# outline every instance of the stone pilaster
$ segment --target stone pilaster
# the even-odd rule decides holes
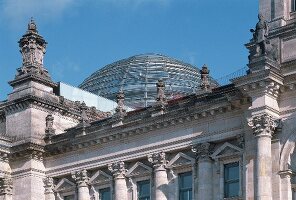
[[[12,200],[12,188],[13,190],[12,179],[9,177],[7,176],[3,178],[0,178],[0,198],[4,200]]]
[[[271,182],[272,170],[271,147],[271,138],[274,133],[278,123],[274,118],[267,114],[260,114],[262,115],[254,116],[249,122],[249,126],[252,127],[254,135],[256,138],[256,145],[255,168],[255,177],[254,175],[255,183],[255,199],[260,200],[268,200],[272,199],[272,187]]]
[[[115,194],[114,200],[127,200],[128,193],[127,192],[127,187],[126,178],[125,174],[127,170],[126,170],[124,162],[120,161],[120,162],[113,163],[108,165],[108,169],[113,173],[114,181],[114,185],[115,189],[114,196]]]
[[[166,156],[164,152],[158,152],[160,153],[156,153],[149,155],[148,156],[148,161],[152,163],[154,168],[154,182],[155,190],[154,199],[157,200],[167,200],[168,198],[167,190],[168,180],[166,168],[167,163]]]
[[[292,190],[291,177],[293,174],[291,170],[287,170],[283,171],[280,171],[279,174],[281,178],[281,187],[282,185],[281,192],[281,199],[285,199],[290,200],[290,199],[292,200]]]
[[[47,177],[42,181],[44,182],[45,194],[45,200],[55,200],[55,199],[54,190],[53,192],[54,185],[53,178],[49,177]]]
[[[89,178],[86,170],[83,170],[79,171],[72,173],[72,178],[76,181],[78,189],[78,200],[90,200],[90,197],[88,185]]]
[[[196,153],[198,165],[198,173],[197,171],[198,177],[198,192],[197,199],[207,200],[211,200],[213,199],[212,192],[213,185],[212,180],[212,161],[210,157],[210,143],[203,143],[197,145],[192,148],[192,151]]]

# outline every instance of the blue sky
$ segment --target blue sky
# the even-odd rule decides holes
[[[74,85],[79,85],[85,78],[98,69],[117,60],[143,53],[160,53],[200,67],[204,64],[208,65],[214,78],[220,78],[246,66],[248,53],[244,45],[250,40],[251,36],[249,29],[254,27],[257,21],[258,5],[258,0],[115,0],[0,0],[0,100],[4,100],[13,89],[6,83],[13,79],[17,68],[21,66],[21,58],[17,42],[25,32],[30,17],[34,17],[40,34],[47,40],[48,46],[44,62],[54,81],[62,81]]]

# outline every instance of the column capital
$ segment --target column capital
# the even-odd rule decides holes
[[[207,142],[199,144],[197,144],[193,146],[192,147],[192,152],[196,153],[196,157],[199,159],[210,159],[210,156],[211,144]]]
[[[113,174],[114,178],[125,178],[125,174],[127,171],[125,167],[125,163],[122,161],[120,161],[118,162],[113,163],[109,164],[108,165],[109,172],[110,170],[112,174]]]
[[[153,167],[159,169],[165,169],[166,166],[168,162],[166,159],[166,154],[163,152],[157,152],[159,153],[154,153],[147,156],[148,157],[148,161],[153,164]]]
[[[288,169],[288,170],[279,171],[278,174],[279,174],[281,178],[291,178],[292,175],[295,175],[292,170]]]
[[[88,171],[84,169],[84,170],[73,172],[72,173],[72,177],[76,182],[79,188],[80,187],[86,187],[88,184],[89,178],[87,172]]]
[[[8,157],[8,153],[4,152],[0,152],[0,163],[1,161],[4,162],[8,163],[9,161]]]
[[[53,193],[54,183],[53,178],[49,177],[47,177],[43,179],[44,186],[45,190],[45,194]]]
[[[11,178],[7,176],[8,177],[0,178],[0,195],[12,195],[13,183],[13,182]]]
[[[281,123],[280,119],[276,119],[270,115],[266,113],[260,115],[254,116],[249,120],[248,124],[253,130],[254,135],[257,137],[265,136],[270,137],[275,133],[276,129],[276,128],[280,128],[281,124]]]

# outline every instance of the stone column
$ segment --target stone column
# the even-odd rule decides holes
[[[249,122],[249,126],[251,126],[254,134],[256,138],[256,146],[255,169],[255,175],[254,179],[255,189],[255,194],[256,200],[272,200],[272,187],[271,182],[272,170],[271,147],[271,139],[277,125],[276,120],[267,114],[262,114],[252,118]]]
[[[213,192],[212,187],[213,189],[212,178],[213,174],[212,165],[212,161],[210,157],[210,144],[208,143],[205,143],[194,146],[191,150],[196,153],[197,157],[198,167],[198,173],[197,171],[198,177],[198,192],[197,199],[200,200],[212,200],[213,198]]]
[[[165,157],[165,153],[163,152],[158,152],[160,153],[156,153],[149,155],[148,156],[148,161],[152,163],[154,168],[154,184],[155,190],[154,199],[157,200],[167,200],[168,198],[168,194],[167,190],[168,180],[166,168],[165,168],[167,164],[167,161]]]
[[[55,197],[53,189],[54,187],[53,178],[49,177],[48,177],[43,180],[44,184],[45,192],[45,200],[55,200]]]
[[[114,200],[128,200],[127,196],[127,186],[125,174],[127,170],[126,171],[124,162],[120,161],[120,162],[113,163],[108,165],[108,169],[113,173],[114,181],[114,185],[115,189],[114,194],[115,195]]]
[[[88,185],[89,178],[86,170],[83,170],[79,171],[72,173],[72,178],[76,181],[78,189],[78,200],[90,200],[90,197]]]
[[[12,179],[10,177],[6,176],[6,177],[0,179],[0,199],[7,200],[12,200],[12,187],[13,189]]]

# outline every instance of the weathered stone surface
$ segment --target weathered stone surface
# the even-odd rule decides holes
[[[233,80],[233,84],[216,88],[209,88],[207,81],[209,71],[204,67],[201,72],[202,87],[206,92],[168,101],[164,94],[164,81],[159,81],[156,86],[158,104],[147,108],[130,112],[125,112],[123,93],[118,95],[118,106],[113,117],[106,113],[94,110],[80,102],[73,102],[55,94],[56,84],[51,80],[48,72],[43,64],[46,42],[38,33],[35,22],[30,22],[27,32],[20,41],[23,62],[14,80],[9,83],[14,89],[8,96],[8,100],[0,103],[0,199],[27,200],[51,200],[69,197],[80,200],[98,199],[100,190],[110,188],[111,199],[121,200],[138,199],[138,182],[149,181],[151,198],[156,200],[179,199],[180,174],[191,172],[192,178],[192,199],[214,200],[227,198],[225,192],[225,164],[238,163],[239,169],[239,188],[235,199],[291,200],[295,195],[296,150],[295,146],[296,140],[296,82],[295,23],[295,13],[290,13],[291,1],[285,0],[259,0],[259,11],[267,21],[262,20],[255,31],[256,37],[246,45],[250,52],[249,71],[247,75]],[[266,42],[264,47],[262,41]]]

